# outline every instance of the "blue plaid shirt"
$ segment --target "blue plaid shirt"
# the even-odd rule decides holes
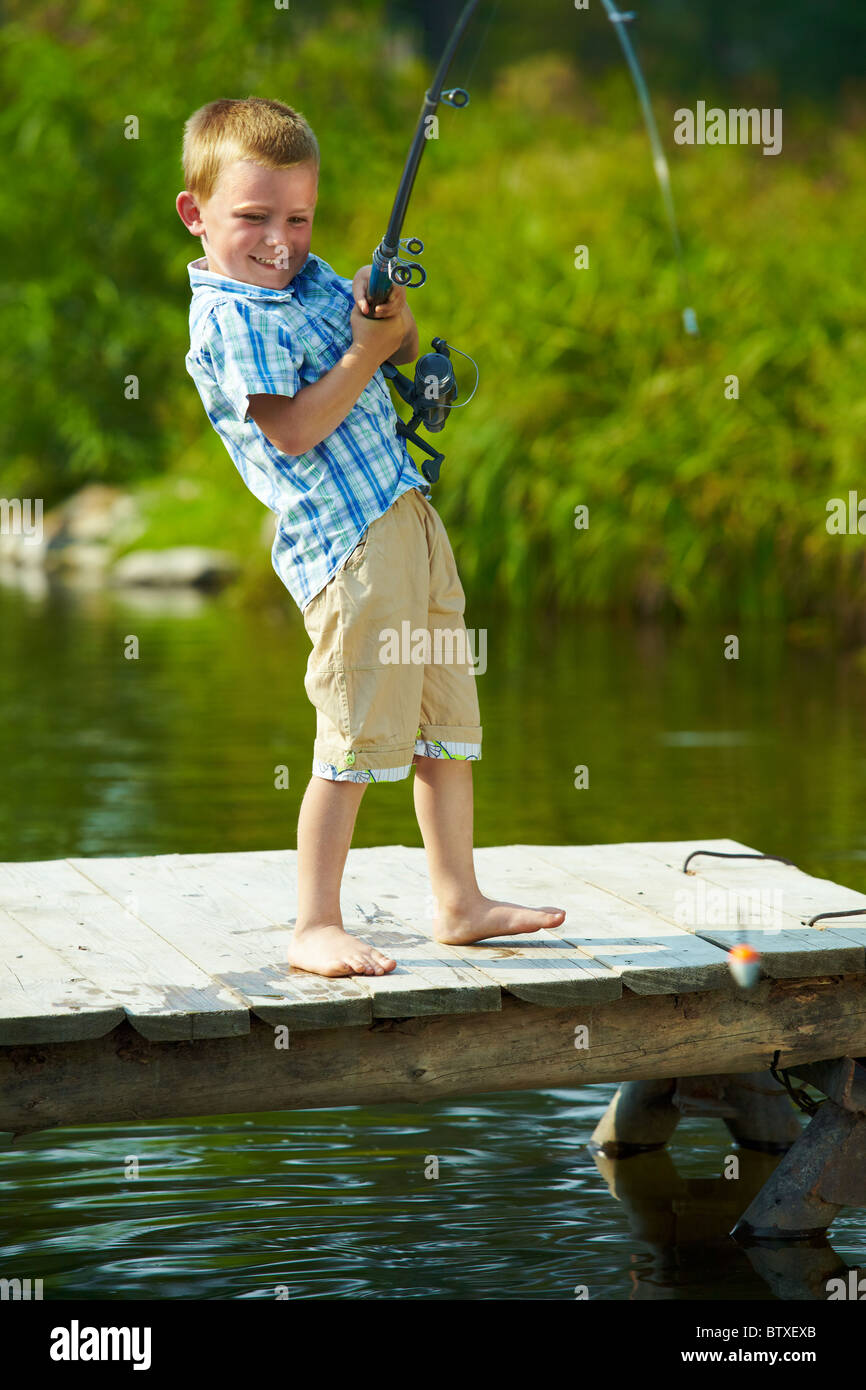
[[[206,257],[191,262],[190,349],[185,360],[208,415],[250,491],[278,515],[272,557],[274,568],[302,611],[345,562],[369,524],[385,512],[401,494],[415,486],[427,496],[431,491],[395,430],[398,419],[383,374],[379,369],[339,427],[309,452],[295,458],[278,450],[248,415],[248,395],[261,393],[291,396],[329,371],[352,344],[350,316],[354,301],[350,281],[337,275],[325,261],[312,254],[284,290],[234,280],[205,270]]]

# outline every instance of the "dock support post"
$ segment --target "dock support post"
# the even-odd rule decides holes
[[[732,1137],[740,1147],[772,1154],[785,1154],[799,1139],[803,1132],[801,1122],[785,1090],[765,1071],[727,1077],[726,1094],[734,1109],[734,1114],[722,1117]]]
[[[791,1148],[730,1233],[741,1243],[764,1238],[791,1240],[805,1239],[826,1231],[842,1206],[866,1207],[866,1069],[861,1064],[862,1059],[843,1058],[796,1068],[796,1074],[828,1094],[797,1142]]]
[[[804,1239],[826,1231],[842,1206],[866,1206],[866,1116],[845,1110],[828,1099],[820,1108],[798,1141],[790,1149],[732,1231],[732,1235],[742,1241],[749,1238]]]
[[[665,1147],[680,1120],[680,1112],[672,1102],[676,1083],[674,1079],[629,1081],[619,1087],[593,1133],[590,1143],[591,1147],[611,1158],[623,1158]]]
[[[722,1118],[739,1146],[769,1153],[784,1153],[801,1137],[801,1124],[785,1090],[765,1071],[733,1075],[700,1076],[629,1082],[619,1088],[591,1137],[591,1147],[611,1158],[623,1158],[664,1147],[671,1138],[682,1115]]]

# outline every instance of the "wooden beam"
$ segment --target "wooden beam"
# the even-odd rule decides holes
[[[843,1206],[866,1207],[866,1117],[860,1112],[846,1110],[829,1099],[820,1106],[807,1128],[785,1156],[743,1214],[730,1234],[742,1244],[761,1239],[803,1240],[825,1232]]]
[[[133,1121],[152,1118],[426,1101],[489,1092],[765,1070],[778,1054],[778,1066],[866,1053],[866,992],[861,975],[762,981],[749,996],[732,989],[673,996],[624,994],[619,999],[598,1005],[549,1008],[503,996],[501,1011],[377,1021],[365,1026],[292,1032],[288,1051],[276,1046],[275,1028],[254,1017],[247,1035],[180,1042],[149,1042],[125,1023],[102,1038],[38,1046],[0,1047],[0,1130],[18,1132],[64,1125]],[[588,1047],[575,1047],[577,1027],[588,1028]]]

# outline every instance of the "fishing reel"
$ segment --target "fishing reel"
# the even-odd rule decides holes
[[[383,375],[392,382],[399,395],[412,409],[412,419],[408,422],[398,422],[396,429],[398,435],[409,440],[429,456],[421,466],[421,473],[430,484],[437,482],[445,456],[420,438],[417,432],[422,425],[430,434],[443,429],[458,397],[458,387],[450,356],[451,349],[444,339],[437,337],[431,343],[433,350],[417,360],[413,381],[388,362],[382,364]],[[400,260],[399,252],[414,256],[423,254],[424,244],[417,236],[398,240],[398,256],[387,256],[381,244],[373,253],[371,283],[376,279],[379,287],[386,278],[393,284],[408,289],[420,288],[427,279],[426,270],[416,261]],[[464,353],[459,353],[472,362],[476,369],[476,382],[469,399],[473,397],[478,384],[478,365]]]
[[[411,408],[413,417],[407,422],[399,421],[396,427],[397,434],[409,440],[428,455],[428,460],[421,465],[421,473],[430,484],[437,482],[445,456],[421,439],[417,432],[421,425],[430,433],[440,432],[445,426],[451,409],[455,407],[459,391],[449,352],[454,351],[472,361],[468,355],[450,347],[444,339],[436,337],[431,341],[433,351],[425,354],[416,362],[414,380],[410,380],[388,361],[383,364],[381,369],[386,378],[392,382],[399,395]],[[466,403],[474,396],[478,383],[477,364],[476,369],[476,385]]]

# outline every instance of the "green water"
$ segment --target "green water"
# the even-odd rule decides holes
[[[727,1238],[737,1201],[720,1178],[731,1143],[721,1121],[683,1120],[667,1157],[617,1175],[618,1200],[584,1146],[615,1088],[600,1087],[491,1095],[437,1104],[240,1116],[41,1133],[0,1152],[0,1277],[43,1278],[46,1298],[274,1298],[280,1288],[293,1298],[571,1299],[580,1285],[595,1299],[771,1299],[774,1295],[752,1261]],[[792,859],[804,869],[866,891],[866,676],[850,655],[788,646],[781,631],[714,626],[669,630],[573,620],[535,622],[470,604],[468,623],[487,630],[487,671],[479,680],[486,755],[475,771],[477,845],[729,837]],[[299,617],[275,581],[274,602],[260,612],[237,611],[228,598],[178,605],[96,592],[36,596],[0,589],[0,860],[293,847],[298,808],[309,775],[314,721],[302,684],[308,644]],[[408,782],[368,788],[361,808],[355,844],[420,844]],[[866,1261],[866,1212],[846,1211],[831,1227],[832,1248],[850,1265]],[[724,660],[725,636],[735,630],[740,637],[740,660]],[[274,768],[289,768],[289,788],[274,789]],[[589,767],[589,788],[573,787],[578,764]],[[440,1178],[425,1178],[427,1156],[439,1158]],[[129,1156],[139,1159],[139,1179],[124,1177]],[[757,1176],[745,1155],[741,1191]],[[137,637],[138,659],[123,655]]]

